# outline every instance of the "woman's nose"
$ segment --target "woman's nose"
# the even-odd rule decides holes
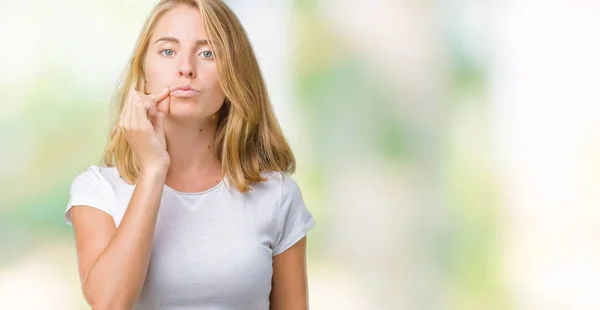
[[[195,76],[196,74],[194,69],[189,65],[184,65],[179,68],[179,72],[180,76],[185,77],[191,78],[195,78]]]

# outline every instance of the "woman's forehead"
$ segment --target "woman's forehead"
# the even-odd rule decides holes
[[[177,40],[181,43],[187,43],[196,44],[196,41],[201,40],[206,40],[207,36],[202,16],[197,8],[195,8],[185,5],[179,5],[164,14],[158,21],[155,28],[151,39],[153,43],[160,38],[173,38]]]

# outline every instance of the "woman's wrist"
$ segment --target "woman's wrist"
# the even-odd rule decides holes
[[[154,165],[156,166],[152,166],[141,168],[139,175],[140,178],[147,179],[156,180],[160,180],[165,181],[168,170],[168,165]]]

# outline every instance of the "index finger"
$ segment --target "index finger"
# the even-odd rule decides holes
[[[170,92],[170,88],[168,86],[155,95],[153,95],[151,96],[153,101],[156,103],[157,103],[165,99],[169,96]]]
[[[129,109],[128,109],[132,99],[133,95],[137,92],[135,88],[135,85],[131,85],[127,90],[127,92],[125,96],[125,101],[122,108],[120,117],[122,118],[124,114],[126,114]]]

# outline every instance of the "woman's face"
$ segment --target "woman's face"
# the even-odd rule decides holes
[[[179,5],[163,15],[157,23],[155,30],[150,40],[145,59],[144,67],[147,89],[152,95],[169,86],[171,90],[169,113],[168,117],[180,119],[200,119],[208,117],[217,112],[223,104],[225,97],[219,83],[214,55],[207,43],[207,34],[199,10],[185,5]]]

